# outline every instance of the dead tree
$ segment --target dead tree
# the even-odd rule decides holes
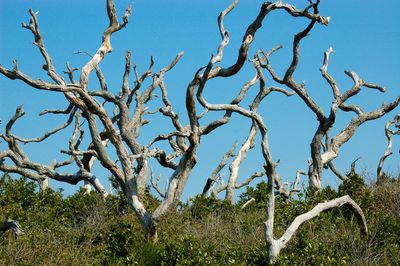
[[[78,68],[71,68],[68,63],[66,72],[69,82],[64,79],[54,67],[52,60],[45,47],[43,37],[40,33],[37,14],[31,10],[29,12],[31,16],[29,24],[23,23],[23,27],[31,31],[34,36],[34,43],[39,49],[45,62],[43,68],[51,78],[52,82],[35,79],[20,71],[16,60],[11,70],[0,65],[0,72],[5,76],[11,79],[18,79],[36,89],[57,92],[63,94],[69,105],[65,110],[45,110],[40,114],[68,114],[68,122],[57,128],[47,132],[41,137],[33,139],[23,139],[12,133],[12,125],[25,114],[21,107],[17,108],[15,115],[11,118],[6,127],[6,133],[0,136],[8,143],[8,149],[1,152],[0,157],[10,159],[10,164],[0,164],[0,171],[17,173],[38,181],[47,178],[72,184],[76,184],[80,181],[88,182],[105,195],[105,190],[96,176],[91,173],[91,168],[95,159],[115,177],[140,220],[143,226],[146,236],[156,240],[156,221],[177,202],[191,169],[195,165],[198,136],[194,136],[190,128],[185,127],[180,124],[169,103],[164,82],[164,75],[174,67],[183,54],[178,54],[171,62],[158,73],[153,72],[153,58],[147,71],[140,76],[134,67],[136,80],[134,86],[130,86],[129,76],[131,72],[130,52],[126,52],[126,62],[121,89],[118,95],[112,93],[108,90],[106,82],[99,65],[106,55],[112,51],[111,40],[112,35],[126,26],[133,7],[127,7],[121,24],[118,19],[113,0],[105,2],[110,25],[104,31],[101,44],[97,52],[82,68],[78,83],[74,78],[74,73]],[[176,150],[181,156],[180,162],[177,166],[162,160],[162,155],[159,163],[164,163],[175,170],[171,178],[171,185],[168,189],[166,198],[152,216],[148,213],[142,201],[144,196],[148,173],[148,158],[158,156],[162,151],[155,149],[149,151],[149,145],[138,145],[137,140],[142,126],[148,122],[143,117],[149,113],[144,105],[153,98],[153,91],[158,88],[162,91],[164,106],[159,110],[172,121],[177,130],[166,138],[160,135],[159,140],[171,138],[176,138]],[[75,125],[73,134],[69,141],[69,148],[61,152],[70,156],[67,160],[49,165],[40,164],[29,159],[19,143],[39,142],[65,128],[71,124],[75,119]],[[85,122],[90,135],[91,143],[85,150],[80,147],[85,131],[80,120]],[[100,90],[90,90],[88,84],[89,76],[95,70],[100,86]],[[73,164],[79,169],[74,173],[62,173],[61,167]],[[113,147],[114,151],[117,155],[118,162],[112,158],[106,147],[106,143]],[[141,86],[144,80],[149,78],[153,79],[150,86],[143,90]],[[107,111],[106,104],[113,104],[115,112],[111,114]],[[133,116],[129,112],[133,106]],[[188,146],[186,140],[191,141]],[[132,101],[136,101],[135,107]]]
[[[307,92],[305,83],[300,83],[296,82],[293,75],[298,65],[300,57],[300,42],[307,36],[314,26],[317,20],[312,20],[308,26],[302,31],[296,34],[293,41],[293,57],[290,65],[282,78],[273,70],[269,58],[271,54],[282,48],[281,44],[267,53],[260,51],[258,57],[263,67],[267,69],[274,81],[291,89],[296,93],[316,116],[319,124],[316,130],[310,146],[312,163],[310,164],[308,176],[310,186],[321,190],[321,182],[324,166],[329,164],[332,169],[333,160],[338,156],[343,144],[353,137],[359,126],[368,121],[377,119],[396,108],[400,102],[400,96],[390,103],[384,104],[379,108],[374,111],[366,112],[358,105],[346,103],[350,98],[358,94],[362,88],[366,88],[375,89],[381,92],[385,92],[385,88],[373,83],[367,82],[362,79],[353,71],[345,71],[345,74],[349,76],[353,81],[354,85],[342,94],[337,83],[327,70],[330,55],[333,51],[332,46],[327,50],[324,55],[323,65],[320,69],[322,76],[327,82],[332,91],[333,99],[330,109],[329,114],[325,114],[321,107]],[[346,112],[353,112],[356,116],[336,135],[329,138],[329,131],[334,125],[338,110]],[[314,8],[314,10],[318,10],[317,6],[319,2],[317,0],[317,4],[310,4],[306,9]],[[324,145],[324,138],[327,138],[326,145]],[[326,19],[327,24],[330,19]]]
[[[203,196],[206,196],[209,191],[213,197],[217,198],[219,193],[226,191],[225,200],[232,202],[234,201],[234,191],[249,185],[253,180],[266,174],[264,170],[255,172],[243,181],[238,184],[239,172],[241,163],[246,159],[247,152],[255,146],[255,140],[258,130],[257,124],[253,122],[246,140],[239,150],[237,155],[234,155],[234,150],[237,145],[236,143],[223,157],[221,161],[207,180],[206,184],[203,189]],[[291,188],[288,182],[282,182],[281,178],[277,177],[274,182],[276,191],[277,194],[281,195],[286,199],[291,199],[293,195],[301,190],[298,186],[300,179],[300,175],[305,175],[306,171],[298,170],[294,181]],[[224,183],[223,178],[220,172],[227,164],[227,162],[230,157],[234,158],[229,167],[228,183]],[[266,96],[273,91],[280,92],[288,96],[294,95],[294,93],[274,87],[270,87],[265,92]],[[265,77],[262,75],[260,65],[254,60],[254,65],[257,71],[257,77],[259,72],[261,82],[260,83],[261,86],[265,86]],[[255,111],[261,101],[256,97],[250,107],[251,110]]]
[[[333,78],[327,72],[327,65],[332,48],[326,52],[321,72],[333,91],[334,99],[329,116],[325,116],[321,108],[309,95],[305,89],[305,84],[298,84],[294,79],[293,75],[299,62],[300,42],[310,31],[316,23],[327,25],[330,19],[320,15],[318,9],[319,1],[310,3],[304,10],[298,10],[295,6],[284,4],[281,0],[274,3],[267,2],[262,5],[259,15],[246,32],[241,49],[250,45],[254,38],[255,33],[266,16],[272,11],[282,9],[294,17],[304,17],[310,20],[309,25],[301,32],[295,35],[293,45],[293,54],[292,61],[283,79],[279,78],[269,63],[269,56],[282,46],[278,46],[267,53],[260,51],[253,60],[255,66],[259,65],[267,69],[274,80],[281,85],[285,85],[297,94],[317,116],[319,125],[311,144],[312,161],[309,168],[310,185],[320,189],[323,166],[338,156],[340,147],[352,137],[359,126],[366,121],[379,118],[396,107],[400,101],[400,97],[390,104],[385,104],[376,111],[365,113],[358,106],[345,104],[346,100],[355,95],[364,87],[372,88],[384,91],[382,87],[362,80],[353,72],[346,72],[354,81],[354,86],[342,94]],[[267,249],[270,262],[274,261],[293,236],[300,225],[318,215],[324,211],[347,204],[357,217],[362,233],[368,234],[366,221],[362,210],[348,195],[319,204],[310,211],[298,216],[279,239],[274,239],[275,197],[276,193],[275,184],[279,178],[276,170],[277,165],[272,158],[268,138],[267,129],[262,117],[253,109],[246,109],[236,104],[216,104],[210,103],[204,98],[203,93],[207,81],[219,74],[223,68],[215,65],[222,60],[223,51],[229,40],[229,36],[220,21],[220,30],[222,39],[217,54],[212,56],[205,70],[201,73],[203,69],[199,69],[198,77],[200,84],[197,93],[197,98],[200,104],[208,111],[231,111],[251,119],[260,131],[262,154],[265,162],[264,166],[268,181],[267,186],[268,199],[267,208],[267,219],[265,223],[265,233]],[[356,116],[341,132],[331,139],[325,152],[321,154],[323,138],[334,124],[336,115],[338,109],[355,112]],[[266,86],[265,78],[259,70],[260,84],[260,90],[253,102],[261,102],[275,87]],[[238,1],[234,1],[230,7],[235,6]],[[227,69],[234,71],[235,67]]]
[[[229,122],[233,113],[249,118],[252,123],[248,144],[242,146],[243,151],[247,151],[253,137],[258,131],[261,137],[261,147],[268,184],[267,220],[265,234],[268,253],[271,261],[277,257],[281,249],[285,247],[300,225],[323,211],[343,205],[349,205],[358,218],[363,232],[367,233],[365,218],[359,206],[347,196],[318,204],[314,209],[296,218],[280,239],[274,239],[275,195],[283,189],[269,146],[267,128],[262,117],[257,111],[259,105],[271,92],[276,91],[288,95],[296,93],[317,116],[319,125],[311,144],[312,163],[309,168],[309,177],[311,186],[320,187],[323,167],[337,157],[341,146],[353,136],[358,126],[369,120],[378,118],[395,108],[400,103],[400,98],[389,104],[385,104],[374,112],[365,113],[358,106],[345,104],[346,100],[357,94],[363,86],[384,91],[382,87],[362,80],[353,72],[346,72],[354,81],[354,87],[341,94],[333,78],[326,72],[331,49],[327,51],[321,71],[333,91],[334,99],[330,113],[326,116],[319,105],[308,95],[304,84],[299,84],[292,78],[299,61],[299,43],[317,23],[328,25],[329,18],[321,16],[318,11],[319,0],[312,2],[302,11],[281,1],[263,3],[258,14],[246,30],[241,43],[236,61],[228,67],[220,67],[224,49],[229,42],[229,34],[224,27],[224,17],[234,9],[239,1],[235,1],[219,15],[218,22],[221,39],[217,52],[204,67],[199,68],[187,87],[185,98],[186,108],[189,124],[184,126],[168,98],[165,76],[179,61],[184,53],[179,53],[170,63],[158,72],[153,71],[154,62],[151,57],[149,68],[143,74],[139,74],[134,66],[135,82],[132,87],[130,80],[131,68],[131,53],[127,51],[121,88],[118,94],[112,93],[100,68],[100,64],[108,53],[112,51],[111,40],[112,35],[127,26],[132,7],[127,7],[121,23],[117,16],[113,0],[106,0],[109,25],[104,31],[99,49],[81,69],[79,81],[75,81],[74,74],[77,69],[67,65],[68,82],[63,78],[55,68],[45,47],[38,23],[37,14],[30,9],[30,23],[22,25],[34,34],[34,41],[45,61],[43,68],[52,81],[34,79],[21,71],[16,60],[10,70],[0,65],[0,73],[10,79],[19,80],[36,89],[56,92],[63,95],[69,106],[64,110],[46,110],[41,114],[66,114],[68,118],[66,123],[36,139],[24,139],[13,133],[12,126],[25,114],[20,106],[7,124],[5,133],[0,136],[8,145],[7,149],[0,152],[0,160],[6,159],[0,166],[1,171],[21,174],[37,181],[47,178],[76,185],[80,181],[87,181],[99,191],[106,195],[104,188],[91,169],[95,159],[111,173],[120,186],[141,223],[147,238],[155,241],[157,237],[157,223],[168,211],[174,209],[178,203],[188,179],[197,162],[197,152],[201,138]],[[259,51],[252,60],[257,75],[246,84],[259,83],[259,89],[248,110],[240,105],[250,85],[244,86],[229,104],[211,104],[204,98],[203,93],[209,80],[217,78],[226,78],[236,75],[247,61],[250,47],[258,30],[269,13],[278,10],[286,11],[290,16],[305,18],[311,22],[306,29],[295,36],[293,44],[293,59],[283,78],[278,77],[269,62],[269,56],[282,47],[278,47],[268,52]],[[23,150],[21,143],[39,142],[72,124],[74,120],[74,129],[66,150],[61,152],[69,156],[65,161],[45,165],[32,161]],[[160,192],[163,200],[153,213],[149,213],[143,202],[150,175],[149,158],[155,158],[161,166],[172,169],[167,188]],[[154,113],[146,109],[146,105],[154,99],[153,94],[157,89],[161,93],[162,106],[157,109],[172,125],[175,131],[157,135],[150,143],[141,144],[138,139],[143,126],[149,123],[146,117]],[[329,146],[322,154],[323,139],[334,123],[338,109],[356,113],[356,117],[338,134],[329,140]],[[223,116],[211,122],[201,124],[203,116],[212,111],[224,111]],[[286,85],[286,89],[268,85],[262,69],[266,68],[277,84]],[[95,71],[101,88],[93,91],[89,87],[89,77]],[[157,147],[158,142],[166,141],[172,149],[171,154]],[[76,165],[76,173],[62,173],[62,167],[66,165]],[[81,147],[82,139],[89,134],[90,144],[85,148]],[[144,88],[144,81],[151,79],[150,85]],[[204,112],[198,112],[198,103],[204,108]],[[230,186],[227,190],[227,195],[232,195]],[[231,171],[237,175],[235,164]],[[243,160],[238,157],[236,166]],[[232,177],[232,185],[237,183]]]
[[[130,80],[131,68],[131,55],[128,50],[125,59],[125,66],[121,88],[116,95],[108,89],[106,79],[101,70],[100,64],[108,53],[112,51],[111,40],[112,35],[125,27],[133,7],[127,7],[121,23],[118,18],[115,10],[114,1],[108,0],[106,3],[109,26],[105,29],[99,49],[81,69],[79,81],[75,81],[74,74],[78,69],[67,64],[65,73],[69,79],[65,80],[55,68],[52,59],[46,49],[43,37],[39,29],[37,13],[29,11],[31,17],[29,24],[23,23],[23,27],[31,31],[34,37],[34,43],[38,48],[44,60],[43,68],[52,81],[34,79],[20,70],[16,60],[14,60],[12,69],[8,69],[0,64],[0,73],[9,79],[21,81],[33,88],[40,90],[56,92],[63,95],[69,106],[65,110],[44,110],[41,115],[55,114],[68,116],[67,121],[55,129],[46,132],[43,136],[32,139],[25,139],[13,133],[12,127],[24,114],[22,107],[18,107],[14,115],[7,124],[5,133],[0,136],[7,144],[8,148],[0,153],[0,158],[8,163],[0,163],[0,170],[4,172],[15,173],[40,181],[48,178],[72,184],[76,184],[81,181],[89,182],[99,192],[108,195],[98,177],[93,174],[91,169],[94,161],[98,160],[103,167],[109,171],[118,183],[143,226],[146,237],[154,241],[157,239],[157,223],[166,213],[177,205],[190,174],[197,161],[197,150],[201,137],[210,133],[229,122],[233,112],[227,110],[222,117],[204,125],[199,125],[204,114],[197,113],[195,93],[201,81],[196,73],[186,89],[186,107],[189,125],[183,125],[168,99],[167,86],[164,79],[165,74],[175,66],[184,54],[180,52],[170,63],[158,72],[153,71],[154,61],[152,57],[147,71],[140,75],[133,66],[135,80],[132,87]],[[69,157],[65,160],[47,165],[33,161],[25,152],[21,143],[40,142],[71,125],[74,120],[74,129],[66,150],[60,151]],[[148,212],[143,202],[146,186],[149,180],[149,158],[155,158],[161,166],[172,169],[166,190],[161,192],[163,200],[153,213]],[[172,125],[175,131],[157,135],[150,143],[140,144],[138,140],[142,127],[150,122],[145,117],[155,113],[147,110],[146,105],[154,99],[154,90],[161,92],[162,106],[157,109]],[[236,75],[246,61],[248,50],[255,31],[259,26],[251,24],[241,48],[237,62],[232,66],[225,69],[221,68],[213,73],[214,77],[225,77]],[[90,89],[88,80],[93,71],[95,72],[100,86],[98,90]],[[169,153],[156,147],[157,143],[165,140],[170,146],[173,153]],[[246,89],[242,89],[237,96],[232,99],[231,104],[240,104],[246,93]],[[62,168],[67,165],[75,165],[77,169],[74,173],[63,172]],[[90,146],[81,148],[82,141],[87,134],[90,139]],[[220,17],[220,24],[225,16],[233,6],[224,11]],[[143,84],[150,79],[150,85],[144,88]],[[118,158],[112,158],[115,153]],[[110,109],[114,110],[111,114]]]
[[[40,180],[45,177],[72,184],[82,181],[87,181],[102,193],[106,193],[98,178],[90,172],[94,159],[98,160],[117,180],[142,224],[147,237],[157,240],[156,223],[162,215],[172,208],[178,201],[191,170],[196,163],[196,149],[199,142],[199,138],[196,116],[191,127],[182,126],[173,110],[167,97],[164,75],[174,67],[184,53],[179,53],[171,62],[158,73],[153,72],[154,63],[152,58],[148,70],[140,76],[135,69],[136,80],[134,86],[130,86],[129,76],[131,72],[130,52],[126,52],[126,63],[120,92],[117,96],[109,91],[99,65],[106,55],[112,51],[111,36],[126,26],[133,7],[127,7],[121,23],[119,22],[113,0],[108,0],[106,3],[109,25],[104,31],[101,45],[96,53],[81,70],[79,82],[74,81],[74,71],[78,70],[67,65],[68,82],[57,72],[47,51],[40,31],[36,12],[30,11],[31,18],[28,26],[24,22],[23,27],[28,29],[34,34],[34,43],[39,49],[45,61],[43,68],[51,78],[52,82],[33,79],[20,71],[16,60],[11,71],[0,65],[0,72],[8,78],[20,80],[37,89],[62,93],[69,104],[66,110],[46,110],[41,114],[69,114],[69,119],[65,124],[37,139],[22,139],[12,133],[12,127],[17,120],[24,115],[22,107],[17,108],[16,113],[7,124],[5,134],[0,136],[8,143],[8,149],[1,153],[1,158],[9,158],[13,164],[9,165],[4,164],[0,165],[0,170],[20,174],[35,180]],[[69,142],[69,149],[62,152],[70,156],[66,161],[45,165],[31,161],[18,143],[39,142],[71,124],[75,116],[75,131]],[[160,88],[164,105],[159,111],[171,120],[177,131],[166,135],[160,135],[152,144],[142,145],[136,143],[142,126],[149,122],[143,117],[149,114],[144,105],[153,99],[153,90]],[[148,157],[156,157],[162,165],[175,170],[170,179],[170,183],[164,200],[153,214],[148,213],[143,203],[148,175]],[[162,150],[148,148],[154,143],[161,140],[169,140],[175,152],[174,157],[181,156],[178,165],[169,161]],[[81,118],[85,121],[90,135],[91,143],[87,149],[80,149],[85,130],[81,126]],[[88,86],[89,75],[95,70],[100,86],[100,90],[90,90]],[[61,173],[60,168],[73,163],[79,168],[76,173]],[[117,156],[118,164],[105,147],[106,143],[112,146]],[[140,85],[148,78],[152,78],[151,85],[143,90]],[[105,104],[112,104],[115,110],[113,114],[108,113]],[[131,106],[134,112],[131,116]]]
[[[377,170],[377,178],[379,178],[382,174],[382,170],[384,162],[389,156],[393,154],[392,150],[393,142],[393,136],[398,135],[400,135],[400,115],[396,115],[393,119],[388,121],[385,126],[385,134],[388,141],[387,147],[384,152],[381,158],[380,159]],[[393,131],[391,128],[393,124],[395,128]]]

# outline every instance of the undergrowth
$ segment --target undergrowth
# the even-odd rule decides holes
[[[81,191],[66,198],[59,192],[49,190],[39,193],[35,184],[23,178],[15,180],[5,174],[0,180],[0,221],[10,218],[19,221],[26,234],[16,237],[10,230],[0,237],[0,265],[265,265],[267,256],[265,246],[264,233],[266,186],[263,182],[243,193],[235,205],[223,201],[198,196],[186,203],[182,203],[177,210],[168,214],[159,224],[159,242],[151,244],[145,241],[141,226],[122,195],[111,196],[104,200],[96,192],[86,195]],[[400,183],[399,178],[383,177],[373,184],[367,185],[359,175],[354,175],[342,184],[337,192],[329,187],[316,194],[306,190],[290,203],[278,198],[276,206],[276,237],[283,233],[285,229],[296,216],[310,209],[319,202],[348,194],[359,204],[365,213],[370,233],[367,238],[361,236],[355,219],[349,210],[342,208],[326,212],[303,225],[286,249],[281,252],[275,265],[400,265]],[[252,197],[256,201],[241,210],[242,204]],[[153,202],[156,207],[157,199],[147,195],[149,203]]]

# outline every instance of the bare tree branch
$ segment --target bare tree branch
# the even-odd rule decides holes
[[[39,116],[41,116],[47,114],[68,114],[72,111],[74,106],[71,104],[66,108],[68,109],[57,109],[49,110],[45,110],[40,113],[39,112]]]
[[[347,205],[350,209],[355,215],[360,226],[361,234],[368,235],[367,223],[364,215],[360,207],[350,197],[346,195],[326,202],[317,204],[314,208],[307,212],[296,217],[289,227],[288,227],[283,235],[278,239],[273,241],[271,244],[273,246],[270,250],[269,257],[271,261],[276,258],[282,248],[284,248],[293,236],[301,224],[312,219],[317,216],[322,212],[345,205]],[[268,227],[268,224],[264,225]]]
[[[126,10],[123,18],[123,22],[121,25],[118,21],[114,4],[114,0],[107,0],[107,11],[109,19],[109,25],[107,29],[103,33],[102,43],[100,47],[96,53],[92,58],[82,69],[80,79],[80,83],[84,89],[87,87],[87,82],[90,74],[94,68],[96,68],[103,59],[107,53],[111,52],[112,50],[111,44],[110,40],[113,33],[118,31],[127,25],[129,16],[130,16],[132,10],[132,6],[129,6]]]
[[[52,62],[52,60],[47,51],[44,45],[43,37],[42,36],[40,32],[37,17],[35,12],[31,9],[30,8],[29,12],[31,16],[29,25],[22,23],[22,27],[28,29],[33,33],[34,37],[34,45],[36,45],[39,49],[42,55],[45,60],[45,65],[43,65],[43,68],[54,81],[58,84],[65,84],[65,82],[61,76],[57,73]]]
[[[254,173],[249,177],[242,182],[238,184],[235,185],[235,189],[238,189],[246,186],[250,184],[255,178],[263,176],[266,174],[265,171],[260,171],[262,172],[256,172]]]
[[[160,180],[160,175],[158,176],[157,181],[154,179],[154,176],[152,172],[151,175],[151,184],[152,186],[160,196],[160,197],[165,198],[165,193],[161,191],[160,186],[159,188]]]
[[[209,176],[203,189],[202,195],[205,196],[207,195],[211,188],[214,183],[217,182],[217,179],[220,172],[226,165],[229,159],[234,156],[234,152],[237,146],[237,142],[235,142],[233,146],[229,149],[227,153],[226,152],[218,165],[213,171],[210,176]]]
[[[342,180],[342,181],[347,179],[347,176],[343,174],[338,170],[333,162],[334,161],[330,161],[329,163],[328,161],[328,166],[331,171],[341,180]]]
[[[74,79],[74,72],[80,69],[78,68],[72,68],[69,63],[68,61],[66,64],[67,69],[66,71],[62,71],[66,74],[67,74],[71,83],[76,84],[76,81]]]
[[[35,138],[28,139],[20,138],[16,136],[14,138],[19,141],[25,143],[36,142],[40,142],[46,139],[50,136],[64,129],[69,126],[72,122],[76,111],[76,108],[74,108],[71,112],[67,121],[63,124],[57,127],[52,130],[46,132],[43,136]]]
[[[356,166],[356,162],[360,159],[362,158],[360,157],[358,157],[358,158],[354,160],[351,164],[351,168],[349,174],[348,174],[349,176],[357,174],[356,173],[356,169],[355,171]]]
[[[400,135],[400,115],[396,115],[393,119],[388,121],[385,126],[385,134],[388,141],[387,147],[386,148],[383,154],[380,159],[377,170],[377,177],[379,178],[382,174],[382,170],[384,162],[389,156],[393,154],[392,150],[393,142],[393,136],[396,135]],[[393,125],[397,128],[396,129],[395,131],[393,131],[389,128]]]
[[[241,206],[241,208],[242,210],[248,206],[250,204],[255,201],[255,198],[252,198],[250,199]]]
[[[96,65],[94,68],[102,91],[107,91],[108,87],[107,88],[107,83],[104,75],[99,65]],[[73,54],[84,54],[90,57],[91,59],[94,56],[89,53],[84,51],[78,51]],[[71,82],[74,83],[73,78],[71,80],[71,72],[70,67],[69,69],[67,65],[68,71],[65,73],[69,74]],[[77,68],[76,70],[78,70]]]
[[[297,169],[295,178],[290,189],[289,184],[288,182],[283,183],[279,177],[275,178],[274,182],[275,186],[275,195],[279,195],[284,197],[285,200],[292,200],[295,194],[300,192],[303,188],[303,185],[300,189],[298,186],[300,180],[300,176],[303,175],[307,175],[307,172],[306,172],[302,170],[298,170]]]

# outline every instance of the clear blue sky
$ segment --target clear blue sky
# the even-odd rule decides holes
[[[343,91],[353,83],[342,71],[349,70],[357,72],[364,80],[377,83],[388,88],[385,94],[369,90],[362,91],[353,101],[368,110],[379,107],[383,102],[389,102],[399,95],[400,83],[399,67],[400,59],[400,24],[397,12],[400,7],[400,1],[394,0],[377,2],[359,0],[345,1],[322,0],[320,6],[321,14],[332,17],[329,26],[316,25],[310,36],[302,43],[302,57],[296,77],[299,82],[306,81],[310,93],[327,111],[332,100],[331,92],[319,71],[325,50],[331,46],[335,49],[330,61],[329,71],[336,79]],[[155,70],[162,69],[180,50],[186,53],[179,63],[166,77],[169,93],[176,112],[185,118],[184,101],[185,89],[197,69],[208,62],[210,54],[215,52],[220,40],[216,20],[218,14],[231,2],[224,0],[183,1],[136,0],[128,27],[112,36],[113,51],[101,64],[111,91],[117,92],[120,88],[124,66],[124,53],[129,48],[132,53],[132,62],[137,64],[140,73],[146,69],[151,55],[155,58]],[[28,8],[39,11],[38,18],[46,46],[59,73],[64,70],[67,60],[73,67],[83,67],[88,57],[72,54],[79,50],[95,53],[101,41],[101,35],[107,24],[105,1],[17,0],[1,0],[0,5],[0,64],[12,68],[12,59],[17,59],[21,70],[35,78],[48,79],[41,67],[43,61],[37,48],[32,45],[33,37],[29,31],[21,27],[21,22],[29,22]],[[309,144],[317,125],[315,117],[296,96],[289,98],[279,95],[271,95],[260,107],[269,130],[273,158],[282,160],[278,171],[283,178],[293,178],[296,169],[306,169],[310,151]],[[60,94],[35,91],[18,81],[11,81],[0,75],[0,117],[3,121],[0,130],[4,132],[4,123],[13,115],[16,106],[23,104],[27,114],[15,127],[17,133],[25,137],[36,137],[62,122],[62,117],[37,117],[42,109],[67,107],[67,103]],[[223,155],[235,141],[244,142],[250,124],[248,120],[235,116],[231,124],[209,136],[203,137],[199,154],[199,161],[189,180],[183,199],[200,192],[206,179]],[[344,145],[336,162],[338,168],[345,172],[349,169],[351,161],[361,156],[357,170],[374,174],[379,159],[386,145],[384,130],[385,122],[399,112],[399,108],[381,120],[364,124],[350,141]],[[284,48],[272,57],[272,63],[280,74],[289,63],[293,34],[303,28],[307,21],[300,18],[293,18],[281,11],[270,14],[257,34],[249,54],[251,58],[260,47],[266,50],[283,43]],[[225,20],[225,27],[231,32],[231,41],[225,52],[221,65],[226,66],[234,62],[241,39],[247,26],[255,17],[263,1],[242,0],[235,9]],[[238,76],[228,80],[222,79],[209,82],[205,94],[209,101],[215,103],[229,101],[242,84],[253,76],[253,71],[249,63]],[[41,144],[25,146],[27,151],[38,162],[48,163],[55,158],[61,159],[58,150],[67,148],[67,137],[71,133],[70,129],[63,134],[58,135]],[[260,150],[256,148],[251,152],[242,167],[241,175],[243,179],[262,168]],[[154,116],[154,121],[143,130],[142,142],[158,133],[166,133],[170,127],[160,116]],[[385,170],[397,174],[400,169],[398,150],[400,139],[395,139],[395,155],[387,160]],[[333,132],[337,132],[351,119],[351,115],[341,113]],[[338,185],[338,179],[327,170],[324,174],[324,184]],[[130,1],[126,0],[116,1],[120,16]],[[74,187],[52,182],[53,187],[62,187],[70,194]],[[155,173],[167,178],[170,173],[154,166]],[[307,4],[306,0],[288,1],[300,8]],[[97,166],[96,173],[104,177],[108,175]],[[91,79],[92,88],[98,85]],[[0,146],[4,150],[4,142]]]

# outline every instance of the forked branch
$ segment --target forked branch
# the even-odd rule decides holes
[[[123,17],[123,23],[121,24],[119,23],[115,8],[114,1],[112,0],[107,0],[107,12],[109,20],[109,25],[107,29],[103,33],[102,43],[100,47],[96,53],[87,64],[83,67],[80,78],[80,83],[83,88],[87,88],[87,83],[89,76],[93,69],[95,69],[103,59],[108,52],[109,54],[112,50],[111,42],[110,40],[113,33],[118,31],[127,25],[129,16],[130,16],[132,9],[132,5],[127,8]]]

